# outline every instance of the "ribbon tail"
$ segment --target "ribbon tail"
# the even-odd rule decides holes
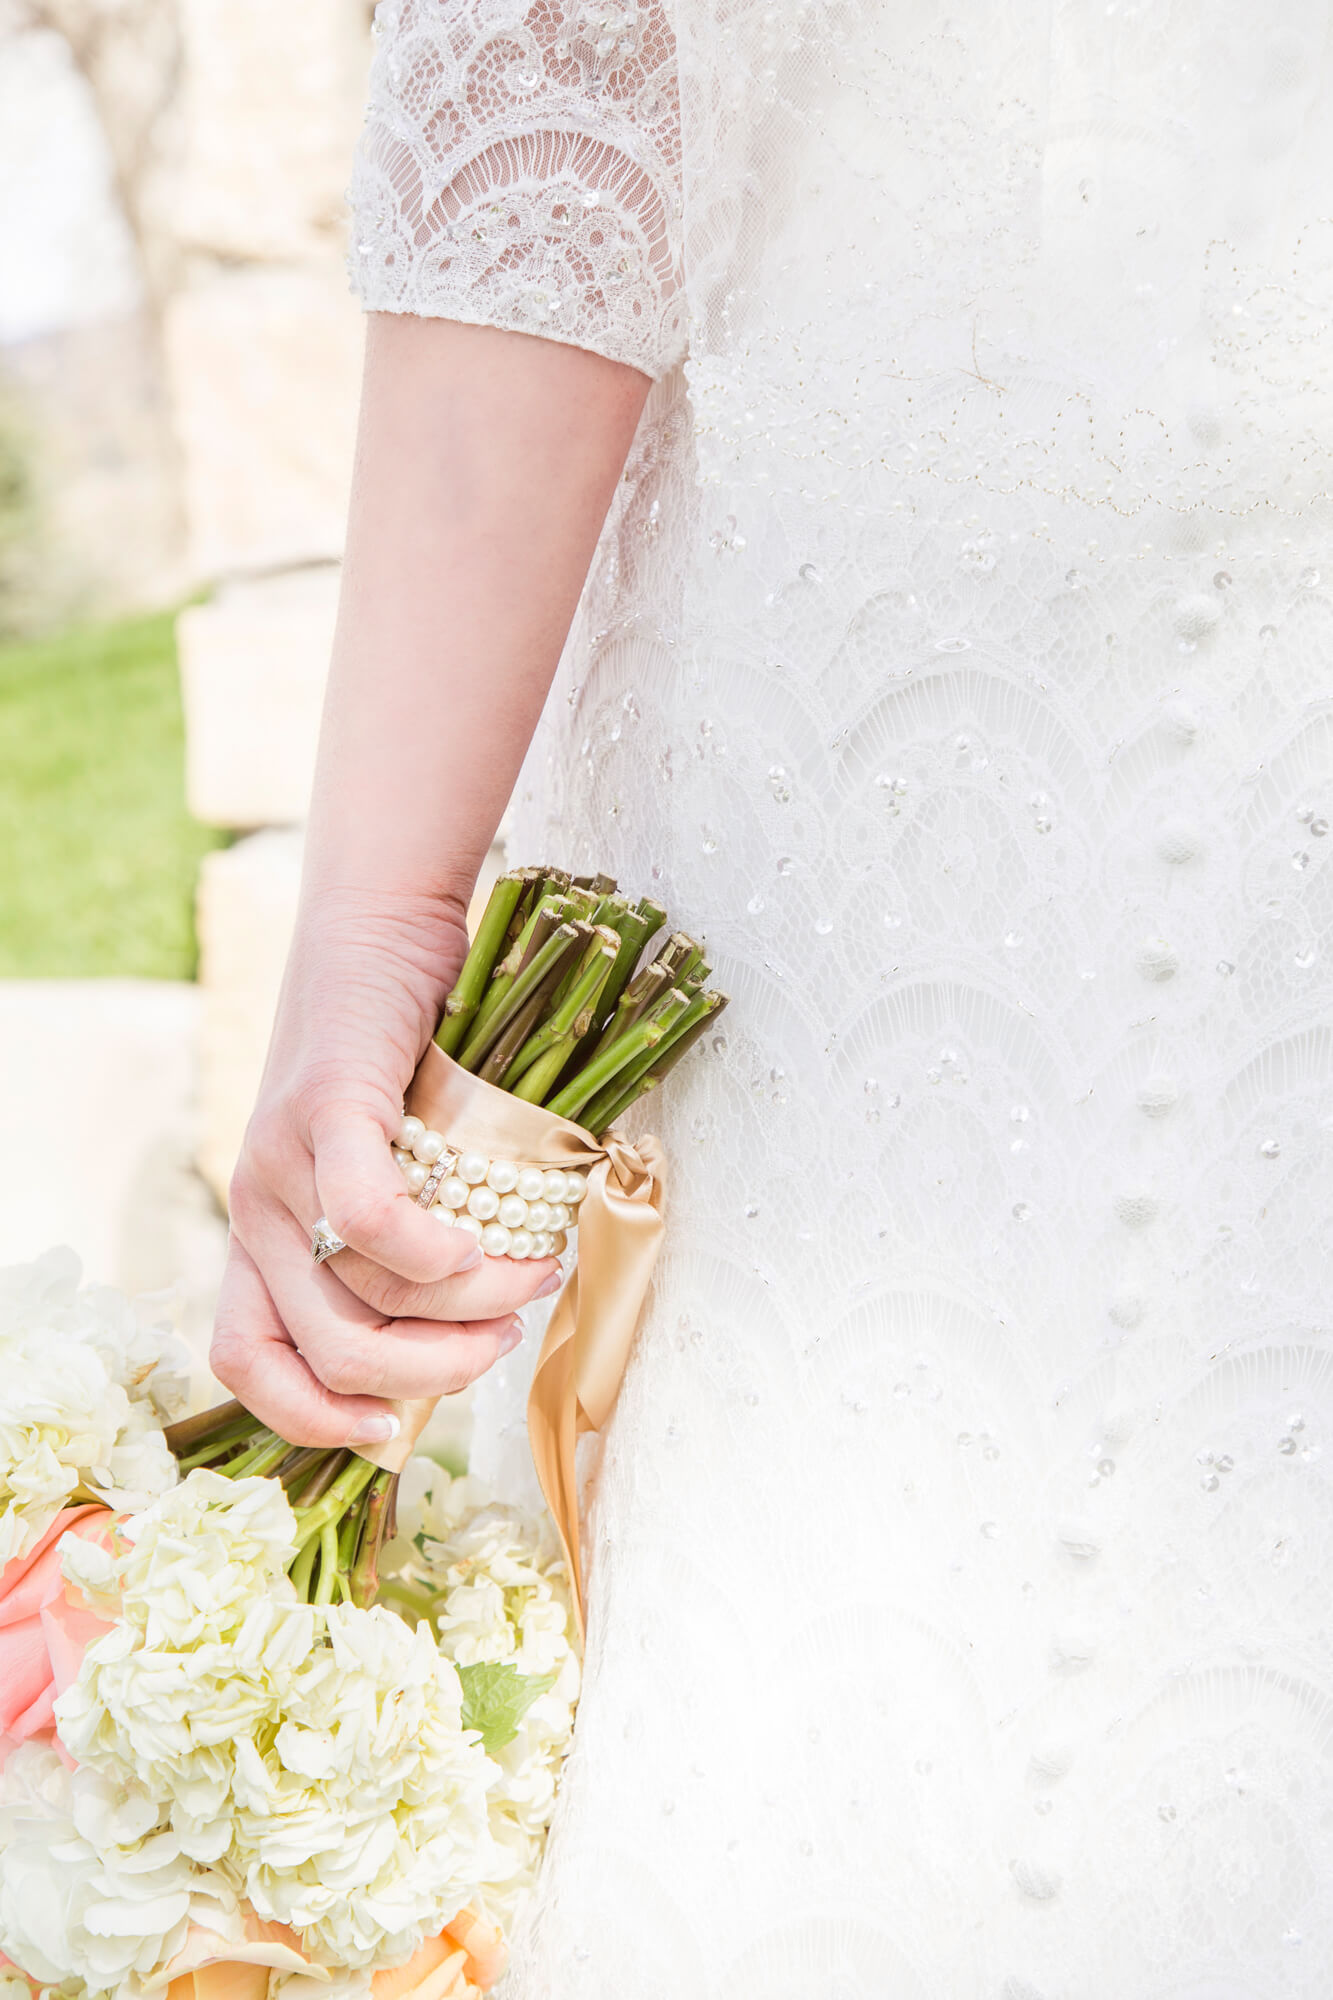
[[[634,1150],[613,1134],[604,1141],[608,1154],[592,1169],[579,1220],[579,1253],[576,1273],[555,1305],[533,1379],[528,1408],[529,1436],[535,1468],[565,1552],[580,1635],[584,1635],[586,1604],[581,1560],[576,1448],[580,1432],[601,1429],[615,1404],[663,1234],[663,1164],[656,1142],[647,1138]]]
[[[527,1418],[531,1452],[537,1476],[564,1552],[580,1637],[585,1633],[585,1613],[582,1580],[576,1449],[579,1430],[577,1398],[574,1380],[579,1274],[576,1268],[558,1298],[549,1321],[530,1387]]]

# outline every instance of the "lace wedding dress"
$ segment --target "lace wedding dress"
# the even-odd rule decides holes
[[[1330,7],[1301,0],[952,0],[386,0],[355,195],[354,270],[368,306],[496,324],[594,348],[652,374],[656,385],[517,799],[514,853],[612,871],[702,934],[732,1010],[660,1108],[674,1175],[668,1249],[620,1405],[591,1478],[592,1618],[586,1694],[540,1897],[505,1991],[520,2000],[1250,2000],[1327,1995],[1333,1966],[1333,1228],[1333,62]],[[521,1462],[522,1371],[508,1365],[486,1385],[478,1456]]]

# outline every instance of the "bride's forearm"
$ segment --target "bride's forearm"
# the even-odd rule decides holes
[[[574,348],[453,322],[372,317],[343,586],[308,835],[303,901],[263,1083],[231,1188],[232,1247],[219,1306],[212,1365],[224,1385],[296,1443],[362,1443],[391,1437],[397,1420],[384,1399],[441,1395],[475,1378],[520,1337],[514,1311],[560,1282],[555,1262],[483,1258],[461,1231],[440,1229],[407,1195],[386,1143],[400,1125],[404,1094],[465,949],[462,912],[541,708],[649,384],[640,373]],[[309,1254],[311,1224],[322,1215],[348,1247],[319,1269]]]
[[[649,385],[641,373],[580,349],[488,328],[396,315],[372,315],[340,607],[307,841],[305,915],[331,902],[428,898],[461,911],[509,795],[550,683]]]

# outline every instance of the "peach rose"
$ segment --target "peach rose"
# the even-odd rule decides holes
[[[497,1983],[505,1970],[507,1953],[501,1931],[469,1909],[463,1909],[435,1939],[425,1941],[405,1965],[376,1973],[372,1982],[372,2000],[473,2000]]]
[[[262,1923],[249,1910],[244,1915],[245,1944],[237,1945],[193,1925],[184,1948],[164,1969],[167,1985],[165,2000],[265,2000],[269,1970],[298,1971],[325,1981],[331,1975],[306,1961],[295,1933],[278,1923]],[[372,2000],[476,2000],[502,1976],[507,1958],[501,1932],[469,1910],[462,1911],[438,1937],[424,1942],[406,1964],[373,1975]]]
[[[61,1570],[58,1544],[66,1531],[94,1540],[106,1540],[114,1517],[108,1508],[90,1505],[63,1510],[28,1554],[9,1563],[0,1574],[0,1766],[11,1748],[35,1735],[49,1734],[57,1751],[62,1749],[54,1735],[53,1702],[76,1677],[85,1648],[109,1626],[68,1593]]]

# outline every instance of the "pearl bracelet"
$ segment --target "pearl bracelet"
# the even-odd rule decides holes
[[[577,1207],[587,1193],[586,1176],[576,1170],[547,1169],[500,1158],[490,1159],[478,1151],[451,1150],[443,1136],[414,1116],[405,1116],[393,1145],[393,1155],[416,1202],[444,1225],[467,1230],[487,1255],[518,1260],[561,1255],[567,1246],[568,1232],[577,1226]]]

